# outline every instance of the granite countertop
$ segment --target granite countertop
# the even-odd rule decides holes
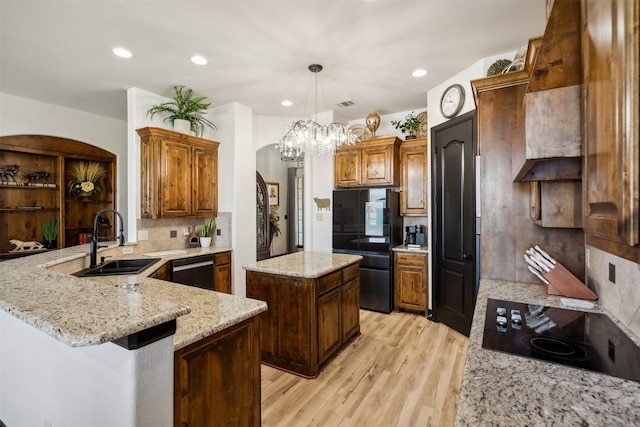
[[[294,253],[267,259],[243,266],[245,270],[257,272],[308,278],[316,278],[354,263],[362,260],[362,256],[358,255],[315,252],[298,252]]]
[[[419,248],[410,248],[405,245],[400,245],[393,248],[392,247],[392,251],[397,252],[411,253],[422,254],[427,254],[429,253],[428,246],[422,246]]]
[[[526,358],[482,348],[482,343],[487,301],[490,298],[563,308],[559,297],[545,294],[542,285],[485,279],[481,281],[470,336],[467,356],[455,418],[455,426],[526,426],[577,425],[577,426],[640,425],[640,383],[577,368]],[[605,313],[636,343],[640,346],[640,339],[610,313],[597,305],[593,310],[582,310]]]
[[[137,275],[140,284],[134,291],[116,286],[127,282],[128,275],[81,278],[69,274],[86,266],[87,244],[0,262],[0,308],[6,312],[60,341],[73,347],[101,344],[177,318],[178,328],[174,337],[174,349],[180,348],[266,310],[264,302],[167,282],[146,277],[170,259],[227,251],[231,248],[201,248],[176,251],[160,256],[161,260]],[[112,254],[117,247],[114,243],[110,248],[100,250],[99,255]],[[143,254],[130,254],[113,258],[140,258]]]

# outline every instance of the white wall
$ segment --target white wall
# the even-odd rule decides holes
[[[34,134],[47,135],[68,138],[84,142],[109,151],[117,155],[117,208],[123,215],[125,222],[128,222],[126,213],[127,199],[128,153],[127,148],[127,122],[58,106],[2,93],[0,93],[0,136],[27,134]],[[123,110],[127,105],[122,105]]]
[[[173,425],[173,337],[168,337],[137,350],[128,350],[111,343],[85,347],[71,347],[47,335],[5,312],[0,310],[0,417],[7,426],[14,427],[42,426],[67,427],[103,426],[140,427],[169,427]]]

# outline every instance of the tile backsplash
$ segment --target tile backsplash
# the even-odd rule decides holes
[[[196,231],[199,231],[206,218],[173,218],[169,219],[139,219],[137,223],[138,235],[148,233],[148,240],[142,240],[138,239],[137,246],[141,252],[150,252],[188,248],[188,237],[183,234],[184,229],[189,230],[192,226],[196,225]],[[213,232],[213,237],[211,245],[217,247],[231,247],[231,213],[223,212],[219,212],[215,218],[216,228],[220,230],[220,236]],[[172,239],[171,234],[172,230],[176,232],[176,237]]]
[[[598,294],[599,302],[635,333],[640,335],[640,265],[590,246],[586,246],[587,256],[586,268],[587,284]],[[614,278],[610,275],[614,269]],[[615,283],[608,279],[613,278]]]

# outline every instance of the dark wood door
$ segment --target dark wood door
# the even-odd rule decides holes
[[[469,336],[476,296],[475,188],[475,150],[477,138],[476,115],[474,111],[451,120],[432,129],[433,153],[433,202],[433,237],[434,243],[433,254],[434,270],[432,283],[433,291],[433,317],[435,321],[442,322],[465,335]]]

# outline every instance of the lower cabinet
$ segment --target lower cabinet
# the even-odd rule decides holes
[[[261,426],[261,404],[260,345],[259,322],[255,316],[238,324],[176,351],[174,355],[174,427],[253,426]]]
[[[412,254],[395,252],[395,303],[396,309],[403,309],[424,312],[426,315],[428,300],[428,255],[421,253]]]
[[[341,269],[317,278],[306,278],[247,271],[247,297],[265,301],[268,305],[268,311],[260,315],[261,323],[261,359],[265,363],[308,378],[314,378],[319,374],[321,365],[354,336],[360,333],[359,316],[359,263],[355,263]]]
[[[214,282],[216,291],[231,294],[232,292],[231,259],[231,252],[214,253]]]

